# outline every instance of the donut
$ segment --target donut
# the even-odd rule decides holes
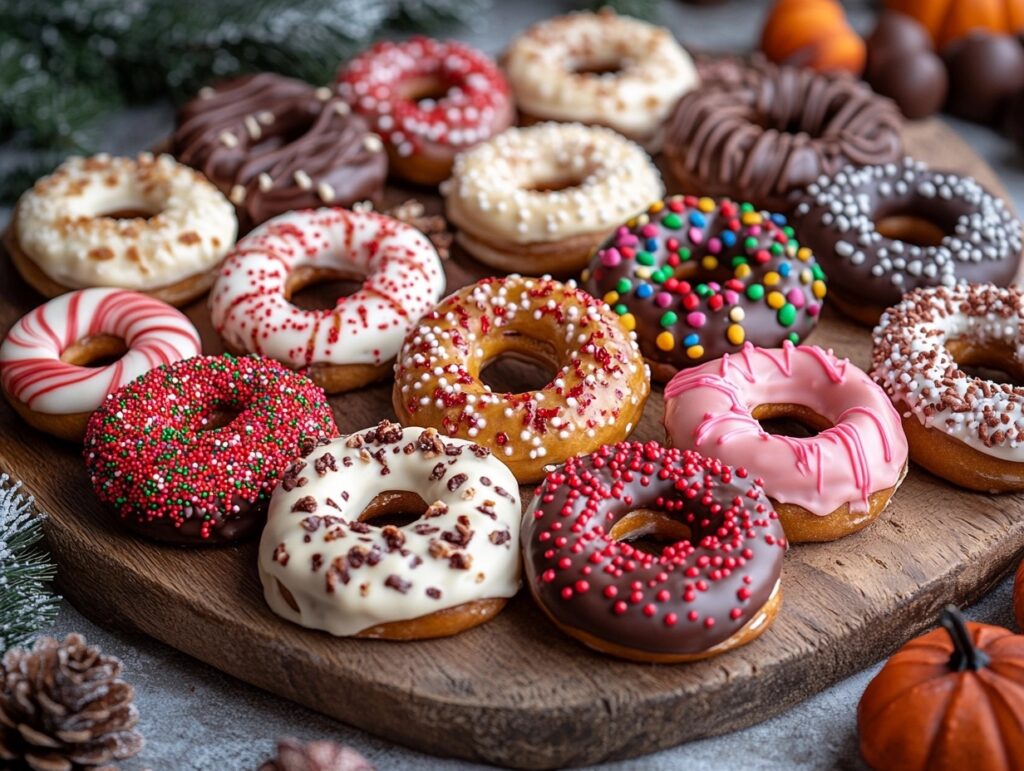
[[[0,387],[13,408],[33,427],[63,439],[80,443],[89,418],[105,397],[155,367],[198,355],[202,349],[198,331],[182,313],[154,298],[136,292],[107,288],[79,290],[54,298],[17,321],[0,346]],[[114,356],[117,360],[105,365],[94,363]]]
[[[327,205],[348,207],[362,201],[380,202],[388,165],[382,142],[335,92],[272,73],[247,75],[204,88],[180,110],[172,143],[177,160],[203,172],[235,205],[242,228],[248,230],[283,212]]]
[[[574,12],[537,23],[512,42],[502,59],[523,123],[553,120],[606,126],[656,152],[662,141],[662,125],[681,96],[696,86],[699,77],[693,61],[668,30],[605,9],[599,12]]]
[[[583,277],[583,288],[608,303],[628,329],[636,329],[639,344],[656,380],[667,381],[678,371],[738,351],[745,342],[772,348],[787,340],[795,344],[808,335],[818,322],[826,289],[825,276],[810,249],[800,246],[784,215],[758,211],[752,204],[687,196],[674,196],[652,204],[647,211],[619,227],[595,254]]]
[[[26,282],[46,297],[55,297],[75,288],[106,286],[139,291],[176,306],[183,306],[205,293],[213,281],[215,270],[236,239],[237,222],[230,202],[204,177],[166,155],[154,156],[143,152],[135,159],[98,155],[88,158],[71,158],[20,197],[4,240],[13,263]]]
[[[1019,379],[1024,376],[1024,330],[1020,327],[1024,311],[1024,296],[1019,288],[960,284],[950,287],[924,287],[909,292],[897,306],[886,311],[873,334],[874,343],[872,377],[886,391],[902,418],[913,461],[933,473],[962,487],[989,492],[1024,491],[1024,387],[969,374],[962,368],[974,365],[999,369]]]
[[[548,273],[566,275],[583,269],[594,250],[622,221],[641,212],[664,193],[660,176],[644,150],[609,129],[572,124],[546,123],[508,131],[457,156],[451,178],[442,187],[449,222],[457,228],[456,241],[480,262],[504,272]]]
[[[676,447],[712,453],[724,463],[745,469],[762,480],[790,543],[833,540],[864,528],[882,512],[906,473],[908,446],[897,413],[883,391],[861,369],[816,346],[795,346],[786,340],[780,349],[762,349],[746,343],[739,352],[679,373],[666,385],[664,423],[670,443]],[[768,433],[759,420],[791,419],[820,432],[807,437]]]
[[[427,639],[452,635],[492,619],[519,589],[518,539],[522,510],[516,481],[508,469],[483,446],[459,439],[442,439],[434,429],[406,428],[384,421],[376,427],[330,442],[290,466],[273,496],[259,549],[259,571],[266,601],[274,612],[295,624],[341,636],[401,640]],[[373,523],[377,516],[418,513],[416,520],[401,526]]]
[[[811,184],[796,211],[796,223],[806,244],[814,249],[837,289],[833,298],[837,306],[856,321],[869,326],[876,324],[884,309],[898,303],[903,294],[919,287],[952,286],[965,281],[1008,285],[1017,273],[1022,249],[1022,225],[1004,203],[971,178],[944,171],[935,171],[909,157],[897,162],[860,168],[849,167]]]
[[[493,61],[480,51],[457,41],[441,41],[419,36],[403,41],[381,41],[349,62],[338,74],[338,92],[360,114],[383,139],[394,175],[416,184],[435,185],[448,178],[456,154],[503,131],[513,123],[515,114],[505,79]]]
[[[711,657],[752,641],[770,626],[781,604],[780,576],[787,538],[761,483],[746,471],[687,450],[668,449],[656,443],[625,442],[600,448],[592,455],[573,458],[545,477],[523,518],[522,545],[525,579],[538,605],[559,628],[594,649],[623,658],[645,662],[674,663]],[[666,543],[658,553],[646,552],[628,542],[641,536],[657,536]]]
[[[225,262],[209,297],[212,323],[231,351],[259,353],[303,372],[330,393],[352,390],[384,377],[405,336],[444,293],[445,278],[440,259],[427,237],[409,225],[370,211],[349,211],[338,207],[290,212],[272,219],[239,241]],[[362,287],[352,295],[338,298],[335,308],[325,310],[303,310],[290,302],[292,295],[311,283],[334,278],[351,278],[362,281]]]
[[[107,397],[88,422],[83,452],[89,477],[98,499],[114,513],[124,528],[153,540],[183,545],[220,544],[238,540],[261,528],[271,492],[291,461],[302,452],[337,435],[332,414],[322,391],[307,379],[265,358],[221,356],[197,356],[153,369]]]
[[[819,74],[810,69],[775,65],[761,61],[752,66],[722,66],[698,88],[682,97],[667,125],[664,153],[670,170],[684,192],[748,200],[769,211],[790,211],[796,194],[824,174],[833,175],[847,164],[866,165],[897,161],[902,155],[901,115],[893,101],[876,95],[867,85],[848,77]]]
[[[458,436],[492,448],[520,482],[535,482],[545,475],[544,467],[627,437],[638,422],[650,390],[649,373],[634,339],[603,304],[569,282],[565,284],[546,278],[526,278],[514,275],[503,278],[487,278],[451,294],[426,316],[407,337],[396,362],[393,405],[401,423],[435,428],[448,436]],[[545,363],[554,374],[550,382],[539,390],[521,393],[495,393],[479,379],[486,365],[506,355]]]

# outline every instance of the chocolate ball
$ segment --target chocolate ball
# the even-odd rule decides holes
[[[867,51],[866,75],[870,78],[875,68],[895,53],[914,53],[933,50],[930,37],[926,29],[915,19],[904,14],[892,11],[885,11],[879,17],[877,25],[871,35],[866,39]]]
[[[985,124],[996,123],[1008,99],[1024,88],[1024,48],[1015,37],[980,31],[974,31],[964,38],[949,45],[944,51],[949,75],[949,89],[947,109],[955,115]]]
[[[946,100],[948,88],[948,78],[945,64],[939,56],[929,50],[894,51],[883,57],[879,56],[867,80],[875,91],[894,100],[905,117],[911,120],[918,120],[934,114],[940,110]]]

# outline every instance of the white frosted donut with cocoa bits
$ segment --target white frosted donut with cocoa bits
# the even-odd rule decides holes
[[[606,10],[597,13],[576,12],[536,23],[511,44],[504,57],[504,64],[518,107],[530,117],[543,120],[576,121],[607,126],[655,150],[661,141],[661,125],[680,97],[698,84],[698,74],[691,58],[668,30]]]
[[[521,507],[517,483],[509,470],[485,448],[462,439],[443,439],[432,429],[405,427],[387,422],[318,447],[287,470],[270,503],[268,521],[259,547],[259,570],[267,602],[275,613],[300,625],[340,635],[410,639],[441,636],[481,623],[494,615],[519,587],[518,547]],[[360,518],[380,495],[395,492],[417,494],[429,507],[416,521],[403,526],[377,526]]]
[[[141,154],[135,159],[104,155],[66,160],[54,173],[39,180],[18,202],[14,222],[18,249],[50,280],[66,288],[105,286],[147,291],[168,287],[214,269],[234,243],[237,226],[234,210],[229,201],[202,175],[164,155]],[[104,215],[122,211],[146,212],[152,216],[120,219]]]

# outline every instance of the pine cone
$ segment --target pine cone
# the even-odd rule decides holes
[[[276,757],[262,765],[258,771],[375,771],[375,767],[357,752],[350,747],[331,741],[317,741],[304,745],[294,738],[285,738],[278,742]]]
[[[0,760],[5,761],[4,767],[27,768],[37,771],[69,771],[80,768],[91,768],[136,755],[143,747],[143,738],[134,728],[139,720],[133,701],[133,688],[119,678],[122,666],[118,658],[102,655],[97,647],[88,647],[82,635],[70,633],[63,642],[47,637],[39,638],[31,651],[19,648],[10,649],[3,658],[3,681],[0,690]]]

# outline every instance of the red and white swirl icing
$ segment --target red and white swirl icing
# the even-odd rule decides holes
[[[429,239],[413,227],[375,212],[355,212],[340,208],[292,211],[268,221],[238,242],[224,264],[210,295],[212,321],[219,334],[234,348],[264,355],[297,369],[314,365],[381,364],[396,356],[404,338],[424,313],[434,306],[445,290],[445,278],[440,259]],[[338,298],[334,309],[304,310],[292,304],[285,295],[290,274],[303,267],[366,277],[361,288],[352,295]]]
[[[198,332],[186,316],[163,302],[136,292],[110,288],[91,288],[67,293],[51,300],[20,319],[9,332],[0,349],[0,380],[7,394],[37,412],[57,415],[94,411],[107,396],[155,367],[199,355],[201,348]],[[61,355],[74,344],[100,335],[109,335],[123,340],[129,350],[117,361],[102,367],[78,366],[62,361]]]
[[[743,466],[764,480],[766,492],[773,501],[797,505],[816,515],[826,516],[847,503],[853,512],[868,510],[870,493],[896,486],[901,480],[907,460],[908,447],[898,415],[884,392],[859,368],[816,346],[794,346],[787,341],[781,349],[761,349],[748,344],[740,352],[679,373],[666,385],[664,425],[674,447],[693,449],[718,458],[728,465]],[[793,437],[767,433],[751,413],[754,408],[767,404],[795,404],[805,406],[834,424],[814,437]]]

